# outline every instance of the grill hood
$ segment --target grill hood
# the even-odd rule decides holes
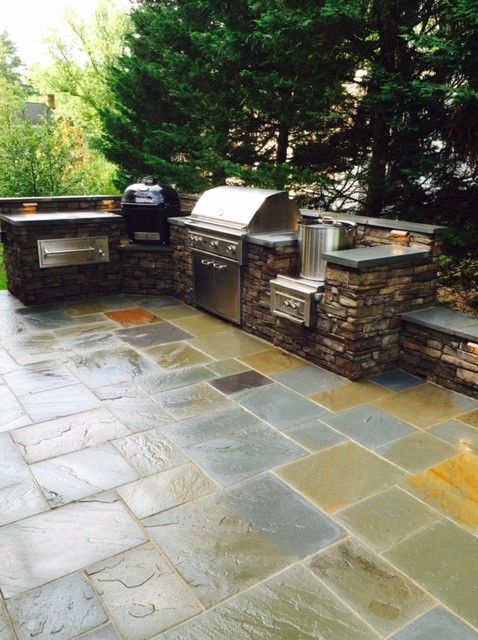
[[[257,233],[287,231],[296,231],[300,217],[300,211],[295,201],[290,199],[287,191],[282,191],[230,186],[221,186],[206,191],[198,200],[189,218],[190,223],[196,225],[218,226],[248,233]]]

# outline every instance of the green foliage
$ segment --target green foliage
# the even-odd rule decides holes
[[[34,124],[26,113],[26,101],[28,97],[20,88],[10,85],[5,79],[0,79],[0,197],[29,196],[49,196],[69,194],[80,194],[109,191],[111,184],[111,176],[106,173],[102,164],[102,158],[89,152],[81,129],[65,118],[56,119],[49,112],[39,124]]]
[[[23,66],[19,57],[17,54],[16,47],[9,37],[7,32],[0,32],[0,78],[11,84],[20,87],[24,86],[22,78],[22,68]]]
[[[98,114],[101,107],[110,100],[105,82],[105,76],[109,68],[123,51],[123,37],[129,26],[129,16],[118,10],[113,2],[106,0],[100,0],[96,11],[90,22],[83,20],[71,9],[66,10],[62,31],[51,29],[46,40],[52,64],[46,69],[36,66],[31,70],[32,84],[40,95],[54,94],[57,99],[57,113],[62,117],[69,117],[87,133],[90,144],[96,142],[101,135],[102,127]]]
[[[182,0],[175,2],[141,2],[132,14],[133,31],[127,38],[127,54],[123,55],[108,76],[111,100],[102,111],[105,133],[105,149],[108,157],[122,167],[124,179],[131,179],[141,173],[154,172],[163,180],[190,191],[221,183],[228,177],[241,179],[248,183],[275,186],[293,186],[304,181],[303,175],[313,169],[329,167],[329,157],[323,160],[321,154],[333,134],[332,106],[342,101],[344,92],[340,76],[351,72],[353,61],[340,53],[325,30],[320,28],[322,3],[312,0],[300,2],[242,0],[234,3],[215,1]]]

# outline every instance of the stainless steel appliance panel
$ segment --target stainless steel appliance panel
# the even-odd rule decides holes
[[[307,327],[314,326],[316,319],[316,301],[322,294],[317,292],[317,283],[305,280],[278,275],[277,278],[270,281],[271,291],[271,311],[273,315]]]
[[[191,223],[212,224],[232,230],[240,229],[252,233],[286,231],[295,231],[300,217],[300,211],[295,201],[290,199],[287,191],[281,191],[231,186],[220,186],[206,191],[200,197],[191,214],[190,219]]]
[[[37,243],[40,268],[45,268],[109,262],[109,250],[108,237],[92,237],[70,238],[52,239],[38,240]]]
[[[201,250],[231,259],[236,260],[241,264],[243,260],[242,243],[241,241],[230,237],[223,237],[216,235],[205,234],[200,231],[189,231],[189,238],[191,249]]]
[[[193,262],[193,277],[195,301],[196,305],[208,310],[235,323],[240,324],[241,320],[240,300],[241,282],[240,266],[238,262],[209,253],[193,250],[192,254]]]

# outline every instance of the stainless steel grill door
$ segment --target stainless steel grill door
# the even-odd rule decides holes
[[[239,324],[241,323],[240,303],[241,280],[240,267],[237,261],[230,260],[205,252],[192,250],[193,262],[193,274],[195,301],[196,305],[204,308],[220,316]]]

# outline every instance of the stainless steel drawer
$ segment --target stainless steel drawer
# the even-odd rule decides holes
[[[108,237],[90,237],[37,240],[39,263],[40,268],[46,268],[64,266],[109,262],[109,252]]]
[[[241,283],[240,266],[236,261],[230,260],[205,252],[192,250],[193,262],[193,273],[195,304],[238,324],[241,322],[240,303],[240,293]]]

